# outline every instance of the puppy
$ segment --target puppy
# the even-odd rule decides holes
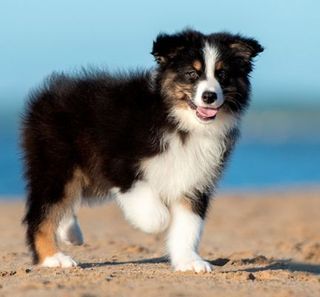
[[[53,74],[42,87],[32,93],[23,120],[23,146],[28,196],[24,221],[27,228],[27,242],[33,254],[33,261],[47,267],[70,267],[78,265],[73,259],[59,251],[57,241],[82,245],[83,239],[76,215],[76,211],[81,202],[93,202],[115,199],[123,211],[128,221],[145,232],[153,233],[168,230],[167,249],[173,268],[178,271],[211,272],[211,265],[199,256],[198,248],[207,209],[221,173],[239,135],[239,124],[242,114],[248,106],[250,89],[249,74],[253,67],[253,58],[263,51],[262,46],[254,39],[227,33],[204,34],[190,29],[171,35],[159,34],[153,44],[152,54],[158,65],[152,70],[116,74],[89,71],[77,76]]]

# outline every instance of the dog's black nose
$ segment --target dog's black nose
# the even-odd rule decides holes
[[[217,98],[217,93],[209,91],[205,91],[204,93],[203,91],[202,98],[204,103],[210,104],[214,102]]]

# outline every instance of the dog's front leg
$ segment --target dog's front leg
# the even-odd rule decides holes
[[[195,199],[186,198],[173,204],[171,209],[172,213],[172,219],[168,235],[168,249],[170,258],[173,268],[178,271],[210,272],[212,268],[211,264],[203,260],[198,253],[198,248],[203,227],[205,213],[208,205],[209,197],[202,195],[200,195]]]

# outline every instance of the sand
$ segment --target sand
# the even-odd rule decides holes
[[[248,193],[219,195],[215,200],[209,213],[201,246],[201,255],[215,265],[214,271],[209,274],[181,273],[173,272],[165,257],[164,240],[166,235],[148,235],[132,228],[123,218],[122,214],[115,205],[109,204],[102,207],[81,209],[80,219],[86,242],[82,247],[62,246],[63,250],[73,256],[80,264],[78,268],[62,269],[53,269],[33,267],[30,262],[30,256],[24,244],[23,227],[20,223],[23,212],[23,201],[8,202],[4,201],[0,202],[0,228],[1,232],[0,247],[0,296],[79,296],[83,297],[110,296],[231,296],[276,296],[280,297],[309,296],[315,297],[320,296],[320,190],[312,191]]]

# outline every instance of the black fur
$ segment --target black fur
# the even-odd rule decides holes
[[[159,95],[151,93],[149,86],[150,75],[147,71],[128,75],[120,75],[114,77],[106,73],[87,73],[80,77],[74,78],[63,75],[52,75],[41,89],[32,93],[24,120],[23,137],[23,145],[25,153],[26,169],[26,178],[28,182],[28,200],[27,213],[24,220],[28,226],[27,242],[34,251],[34,240],[33,236],[51,206],[63,198],[64,185],[69,181],[75,168],[79,167],[93,180],[103,178],[107,185],[120,187],[121,191],[127,191],[134,181],[140,178],[138,167],[138,162],[143,158],[152,156],[161,152],[160,139],[164,130],[170,130],[174,128],[172,124],[166,121],[167,109]],[[90,189],[83,189],[88,193],[94,193],[108,187],[99,184]],[[35,263],[39,259],[35,253]]]

